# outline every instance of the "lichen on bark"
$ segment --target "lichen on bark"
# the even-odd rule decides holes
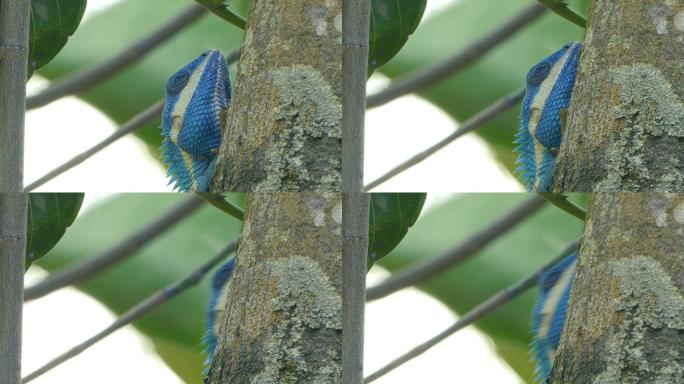
[[[684,220],[679,219],[684,205],[684,195],[649,193],[599,193],[592,196],[567,318],[553,372],[553,383],[667,383],[684,382]]]
[[[341,383],[342,320],[341,227],[341,195],[314,193],[256,193],[249,194],[235,272],[231,280],[218,345],[209,376],[209,383]]]
[[[628,0],[597,0],[592,2],[577,81],[570,109],[568,123],[558,160],[552,188],[556,191],[601,191],[684,192],[684,72],[681,59],[684,55],[684,31],[680,28],[682,9],[676,2],[665,0],[632,1]]]
[[[259,0],[250,2],[248,22],[237,74],[235,93],[226,115],[226,128],[212,187],[213,191],[308,191],[335,192],[341,190],[341,121],[342,117],[341,96],[341,0]]]

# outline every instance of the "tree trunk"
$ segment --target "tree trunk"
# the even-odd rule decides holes
[[[0,193],[0,383],[7,384],[19,384],[21,380],[21,344],[24,262],[26,239],[26,228],[27,200],[26,194]]]
[[[636,191],[649,192],[684,191],[684,103],[684,67],[681,62],[684,55],[684,12],[681,1],[663,0],[594,0],[591,7],[579,71],[569,114],[569,124],[562,143],[552,189],[556,191]]]
[[[684,195],[660,194],[603,193],[592,195],[566,324],[555,363],[552,383],[684,383]]]
[[[342,254],[342,205],[341,194],[303,193],[261,193],[248,195],[241,241],[238,249],[235,273],[230,281],[228,297],[221,333],[209,376],[209,383],[341,383],[342,318]]]
[[[212,187],[214,191],[308,191],[335,192],[341,189],[341,121],[342,117],[341,96],[341,58],[342,0],[251,0],[246,33],[238,66],[236,90],[226,117],[226,128]]]

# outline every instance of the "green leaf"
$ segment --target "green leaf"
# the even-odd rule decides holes
[[[409,37],[417,28],[423,15],[426,5],[426,0],[371,0],[369,52],[368,64],[369,74],[379,67],[386,63],[397,54],[407,41]]]
[[[369,227],[368,256],[368,268],[370,269],[375,262],[381,259],[399,244],[410,228],[418,219],[426,198],[426,193],[371,193],[370,198]]]
[[[46,64],[55,57],[66,43],[70,36],[74,34],[83,16],[86,5],[86,0],[31,0],[29,43],[28,75],[29,79],[33,72]]]
[[[441,301],[458,314],[463,314],[502,289],[534,272],[544,264],[559,254],[568,244],[579,239],[582,233],[583,223],[560,209],[548,205],[487,246],[472,258],[457,266],[446,270],[440,275],[417,287]],[[380,262],[381,266],[393,272],[441,254],[488,226],[531,196],[528,194],[469,194],[457,195],[422,214],[421,218],[395,250]],[[500,356],[527,382],[532,382],[534,367],[530,360],[529,350],[531,317],[536,291],[530,291],[505,305],[475,325],[491,337]]]
[[[99,301],[115,313],[119,315],[154,292],[188,274],[212,257],[228,243],[239,235],[242,223],[212,206],[206,204],[197,211],[148,244],[127,260],[84,282],[76,287]],[[81,215],[48,257],[41,259],[38,263],[41,267],[51,272],[83,260],[125,239],[186,199],[186,194],[119,194],[91,208]],[[187,383],[200,383],[202,378],[203,348],[201,341],[204,330],[206,305],[211,294],[210,277],[134,323],[134,327],[150,338],[159,356]],[[242,195],[229,194],[227,199],[243,208]]]
[[[524,85],[527,71],[536,63],[566,43],[582,39],[585,31],[549,11],[544,15],[511,37],[465,69],[434,86],[421,90],[418,94],[442,109],[455,120],[462,122],[500,98]],[[424,70],[470,45],[490,32],[531,4],[530,0],[459,0],[424,21],[399,53],[378,71],[395,80],[414,71]],[[514,135],[517,129],[520,110],[517,106],[476,131],[488,144],[499,161],[512,172],[515,168]],[[574,8],[586,14],[589,0],[574,1]]]
[[[67,228],[73,223],[77,216],[84,198],[84,193],[30,193],[28,199],[27,242],[25,260],[25,268],[28,269],[32,263],[42,257],[55,246],[65,233]]]

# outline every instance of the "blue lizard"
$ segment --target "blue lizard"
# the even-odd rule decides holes
[[[567,111],[569,106],[576,77],[581,48],[581,42],[567,43],[559,50],[544,59],[530,69],[527,76],[526,85],[526,94],[523,100],[521,111],[520,125],[515,140],[519,154],[517,161],[519,165],[515,172],[520,174],[529,191],[548,192],[550,187],[555,167],[555,162],[565,127]]]
[[[231,87],[228,75],[228,68],[224,57],[219,50],[211,50],[204,53],[170,77],[166,84],[166,99],[162,116],[162,131],[163,141],[161,146],[163,161],[168,167],[169,184],[174,184],[174,188],[182,192],[192,191],[207,192],[211,182],[222,137],[222,115],[229,105],[231,96]]]
[[[536,373],[538,382],[545,382],[549,377],[559,343],[566,316],[568,302],[574,279],[577,257],[576,252],[565,258],[543,273],[539,279],[540,292],[534,308],[532,329],[535,336],[532,343],[532,350],[537,364]]]
[[[205,370],[208,370],[211,365],[216,347],[222,319],[222,314],[224,309],[227,296],[227,285],[228,281],[232,275],[235,264],[235,257],[228,261],[215,272],[212,281],[212,294],[207,307],[207,315],[206,328],[203,340],[205,347],[205,351],[207,358],[205,361]]]

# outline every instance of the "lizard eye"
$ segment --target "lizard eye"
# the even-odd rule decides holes
[[[167,92],[170,94],[175,94],[179,92],[184,88],[187,83],[189,79],[189,74],[184,71],[176,74],[170,79],[167,84]]]
[[[542,62],[531,69],[528,74],[527,79],[527,83],[531,85],[537,85],[542,83],[547,76],[550,71],[550,66],[547,62]]]

